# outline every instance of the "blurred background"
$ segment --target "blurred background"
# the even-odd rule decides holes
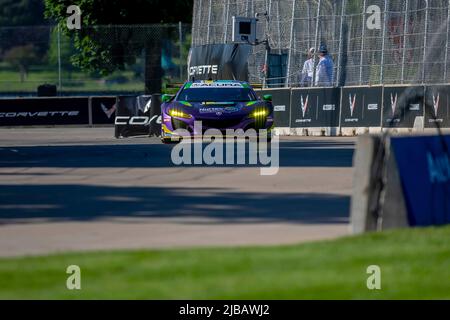
[[[184,81],[186,77],[186,63],[191,41],[191,29],[192,1],[178,1],[167,3],[158,0],[146,1],[136,0],[126,6],[120,5],[121,1],[101,1],[83,0],[78,2],[81,12],[82,29],[78,30],[67,29],[68,8],[73,1],[45,0],[30,0],[20,1],[0,0],[0,96],[21,96],[36,95],[37,86],[44,84],[56,85],[60,95],[87,95],[118,94],[150,92],[171,91],[171,87]]]

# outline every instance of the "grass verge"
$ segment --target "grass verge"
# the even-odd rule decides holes
[[[344,238],[334,241],[289,246],[248,248],[221,248],[178,250],[126,251],[63,254],[42,257],[0,258],[0,299],[7,299],[432,299],[450,299],[450,227],[439,228],[413,229]],[[66,289],[66,267],[73,264],[81,266],[82,290],[70,291]],[[381,269],[382,290],[369,291],[366,286],[368,275],[365,271],[369,265],[378,265]]]

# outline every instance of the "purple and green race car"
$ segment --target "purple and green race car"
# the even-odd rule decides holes
[[[229,129],[246,131],[253,128],[259,135],[260,130],[264,129],[270,141],[274,124],[272,95],[265,95],[261,100],[247,82],[218,80],[219,81],[197,81],[185,83],[175,96],[163,95],[161,108],[162,114],[161,139],[165,143],[179,142],[186,134],[181,135],[175,130],[180,129],[192,136],[201,136],[209,129],[218,129],[224,134]],[[201,121],[201,127],[197,126]]]

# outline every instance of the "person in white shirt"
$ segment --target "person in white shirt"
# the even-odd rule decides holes
[[[334,65],[333,61],[329,55],[326,45],[321,45],[319,52],[319,61],[316,70],[315,86],[322,87],[332,87],[334,79]]]
[[[308,51],[308,60],[305,61],[304,64],[301,75],[301,79],[300,83],[302,87],[312,87],[314,74],[314,63],[315,48],[310,48]]]

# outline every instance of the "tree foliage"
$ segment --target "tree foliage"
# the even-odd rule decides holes
[[[97,72],[103,75],[108,75],[117,70],[121,70],[128,64],[134,63],[136,58],[144,54],[146,62],[145,75],[147,92],[159,92],[161,87],[161,72],[160,68],[161,50],[162,28],[153,27],[139,28],[128,28],[123,25],[139,25],[157,23],[190,22],[192,17],[192,0],[82,0],[76,1],[82,12],[81,16],[82,26],[81,30],[70,30],[66,27],[67,7],[73,4],[73,0],[45,0],[45,14],[47,18],[55,20],[61,27],[65,34],[71,37],[77,52],[72,58],[74,64],[84,70],[91,72]]]
[[[4,61],[8,62],[13,66],[19,68],[20,74],[20,79],[23,83],[26,79],[30,65],[31,65],[37,61],[37,56],[35,47],[31,44],[27,44],[29,45],[13,47],[4,54]]]
[[[44,11],[44,7],[43,0],[0,0],[0,26],[4,27],[15,26],[30,26],[41,25],[45,24]]]

